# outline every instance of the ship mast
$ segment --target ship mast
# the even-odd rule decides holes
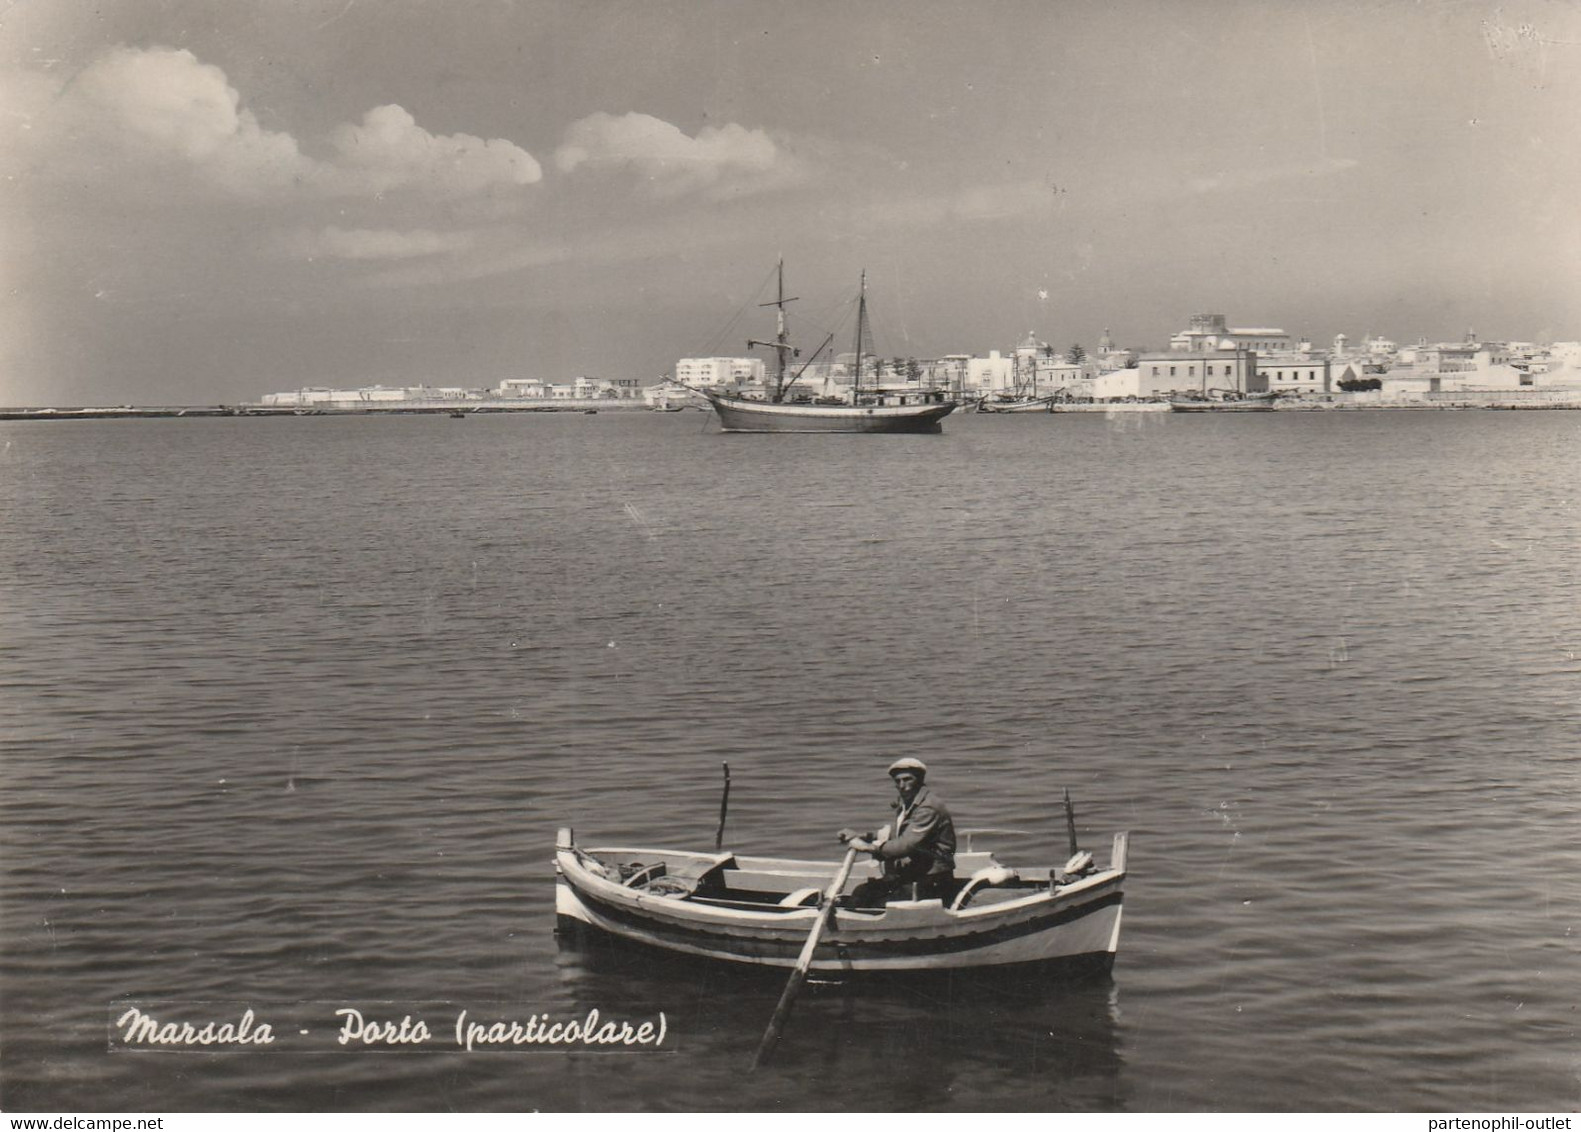
[[[787,298],[784,293],[783,268],[783,257],[777,265],[777,297],[774,301],[758,304],[763,307],[772,306],[777,307],[777,333],[773,343],[749,339],[747,344],[749,349],[760,346],[774,349],[776,353],[775,381],[770,397],[771,401],[777,403],[783,400],[788,357],[799,356],[799,352],[790,345],[785,310],[785,303],[796,301],[795,297]]]
[[[865,269],[861,276],[861,287],[856,328],[855,363],[852,386],[852,405],[858,404],[863,354],[863,343],[865,323]]]

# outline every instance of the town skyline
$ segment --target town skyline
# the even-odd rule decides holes
[[[0,246],[0,404],[246,402],[266,391],[324,385],[491,384],[510,376],[656,379],[682,357],[701,356],[783,253],[789,288],[809,310],[843,299],[866,269],[880,354],[917,358],[1012,349],[1029,331],[1057,346],[1160,348],[1193,311],[1222,311],[1237,325],[1281,327],[1320,346],[1338,334],[1455,342],[1469,331],[1535,343],[1581,339],[1581,221],[1570,201],[1581,167],[1573,109],[1581,100],[1581,11],[1547,0],[1502,4],[1320,3],[916,4],[524,3],[239,5],[189,0],[156,8],[114,0],[101,6],[15,7],[0,18],[0,203],[11,220]]]

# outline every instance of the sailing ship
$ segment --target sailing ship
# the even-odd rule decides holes
[[[796,374],[787,378],[788,361],[799,352],[790,344],[785,311],[786,304],[796,300],[785,295],[782,259],[778,266],[777,299],[761,305],[777,307],[777,332],[773,342],[748,340],[748,348],[765,347],[775,350],[776,360],[774,375],[766,399],[758,400],[706,389],[696,389],[713,406],[723,431],[763,433],[935,433],[941,430],[939,422],[958,406],[940,390],[862,390],[861,381],[866,316],[865,271],[858,308],[854,376],[848,400],[787,399],[791,387],[832,338],[826,340]]]

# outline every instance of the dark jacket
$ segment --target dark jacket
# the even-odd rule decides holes
[[[893,835],[879,846],[877,855],[883,862],[886,875],[909,881],[931,876],[954,874],[956,838],[952,817],[943,801],[924,785],[907,810],[898,799],[893,807],[896,815]]]

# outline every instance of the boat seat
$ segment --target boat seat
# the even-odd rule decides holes
[[[1017,874],[1014,870],[1001,866],[989,866],[976,871],[958,893],[950,906],[950,911],[958,911],[964,908],[978,891],[986,887],[1006,884],[1017,879]]]
[[[822,894],[820,889],[813,887],[807,887],[799,889],[788,894],[778,902],[781,907],[816,906]]]
[[[968,879],[983,868],[993,866],[999,863],[994,857],[992,853],[987,851],[958,851],[955,856],[955,868],[956,876],[963,879]]]
[[[697,880],[722,867],[733,868],[735,863],[735,854],[726,852],[680,865],[670,872],[670,876],[679,878]]]

